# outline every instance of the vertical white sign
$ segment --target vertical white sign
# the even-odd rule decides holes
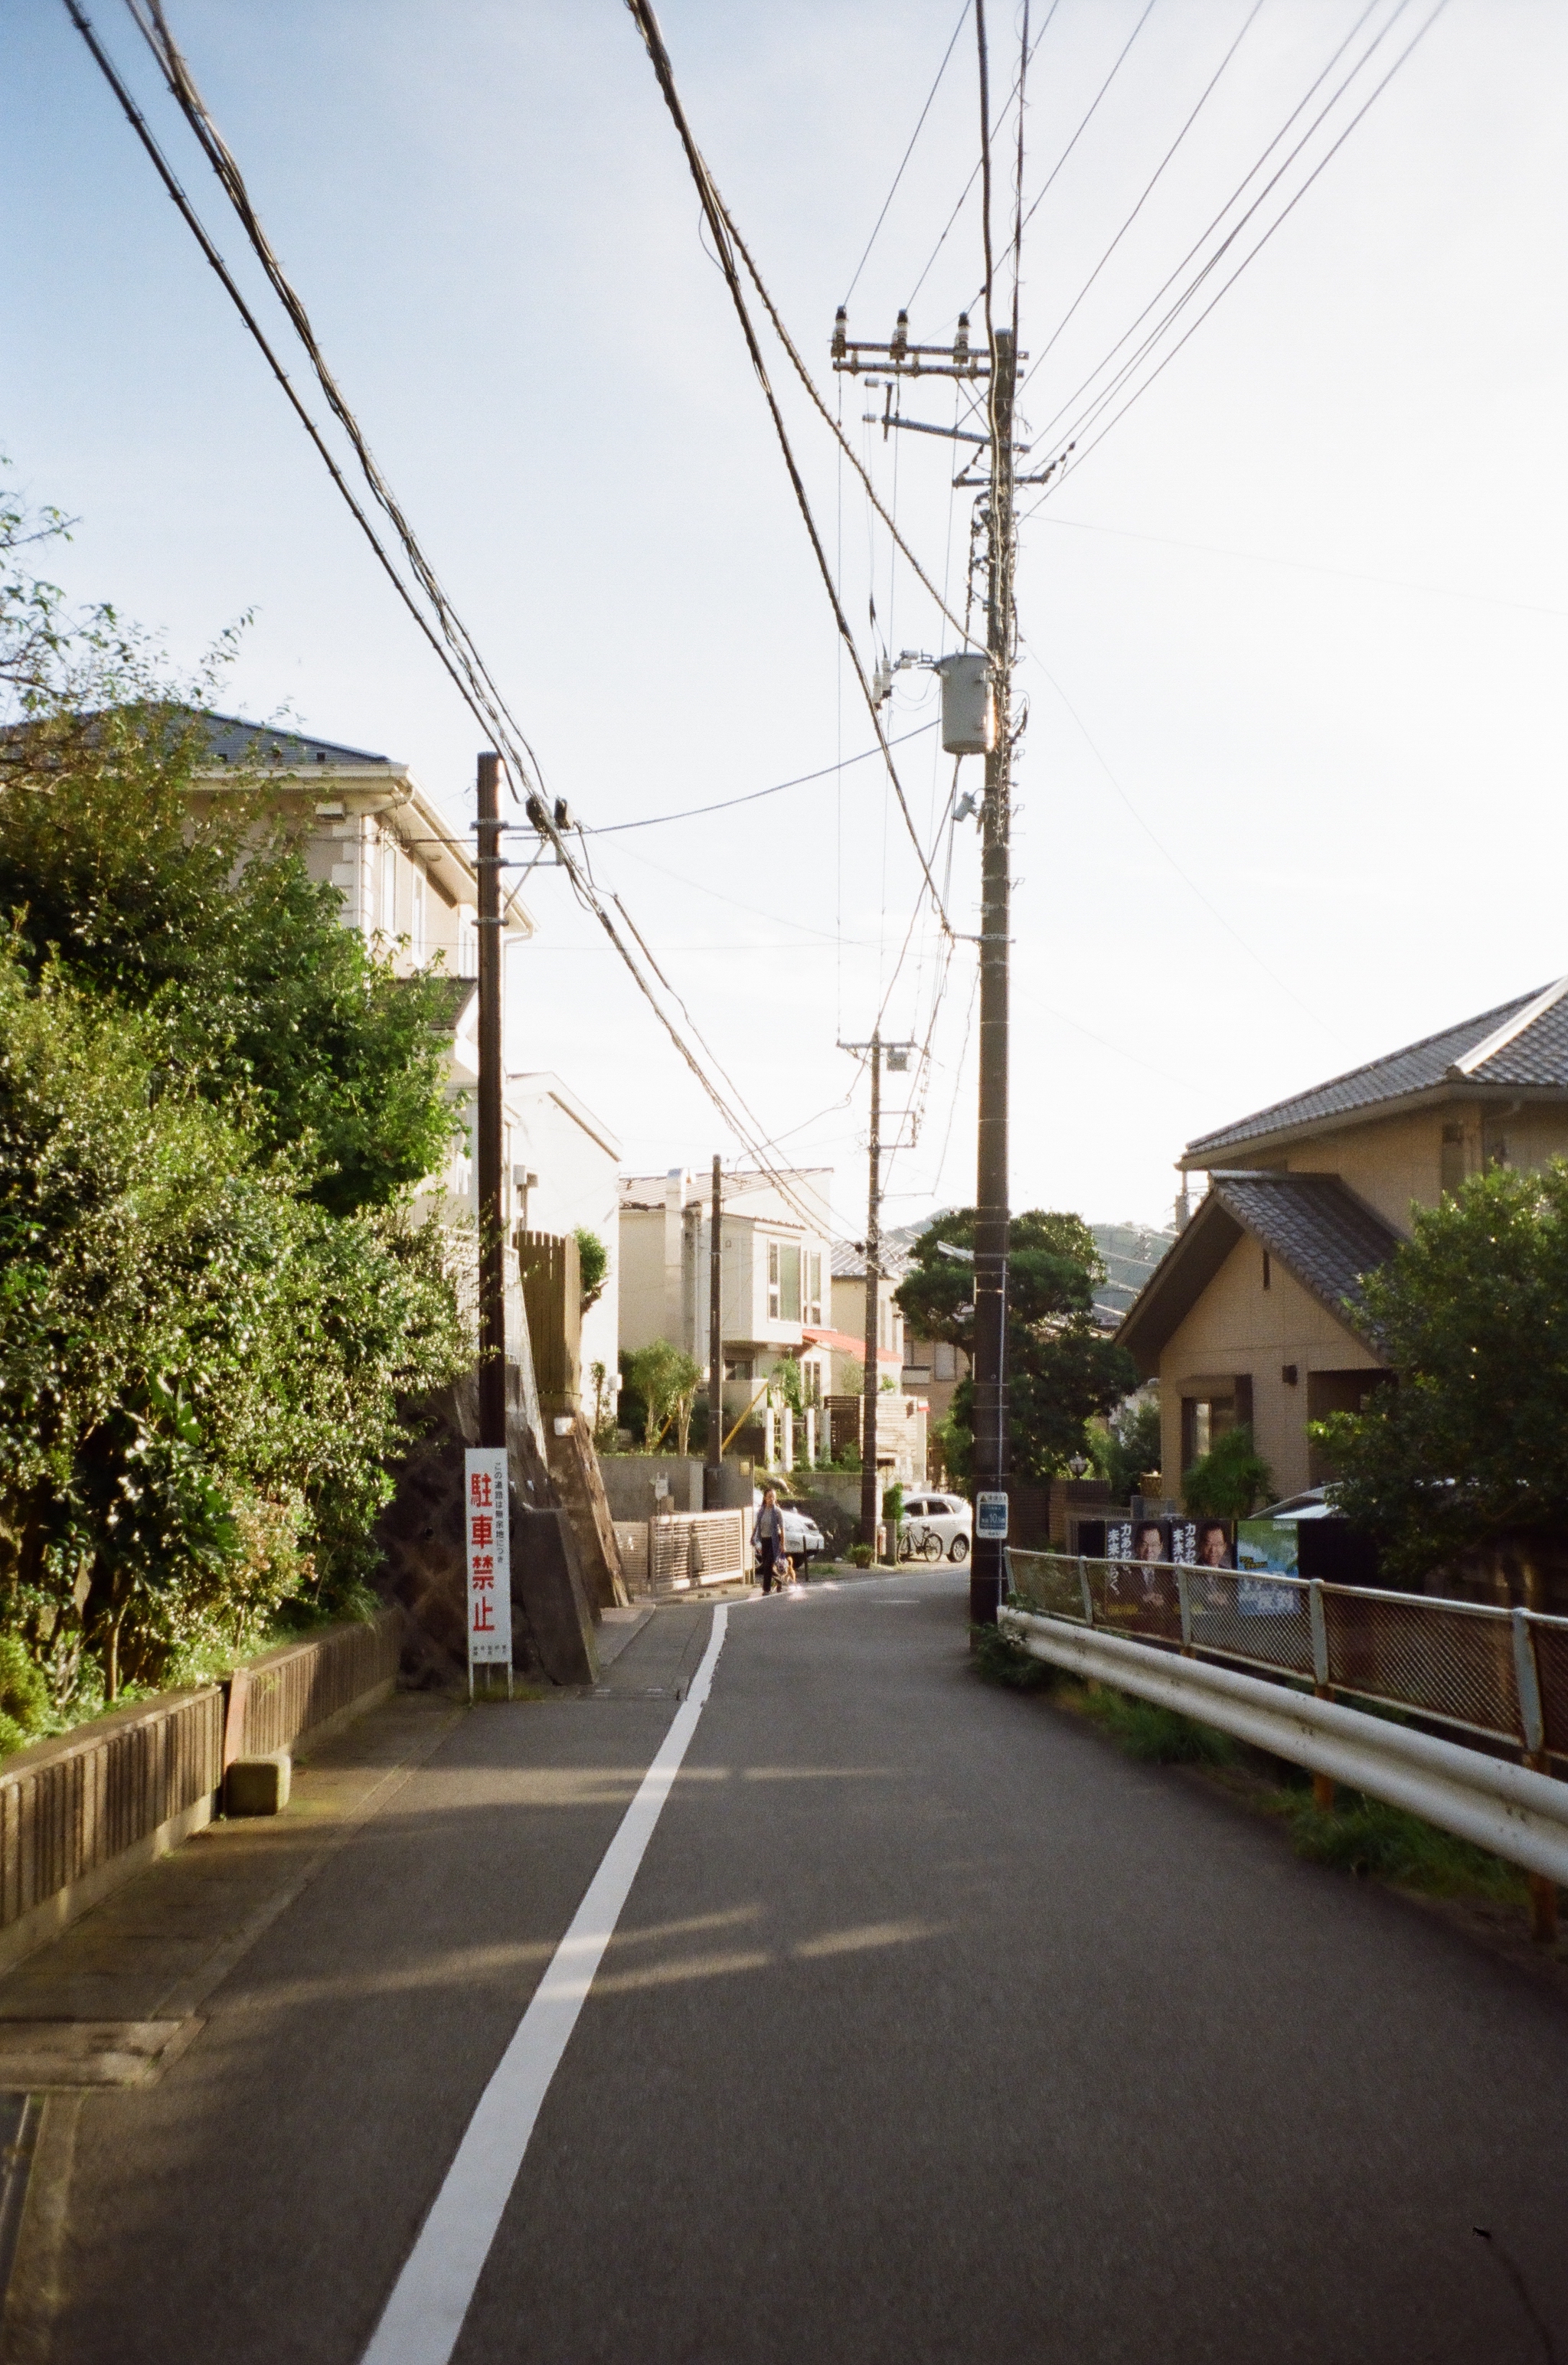
[[[483,1664],[510,1666],[512,1654],[508,1510],[507,1455],[504,1449],[466,1449],[465,1457],[468,1657],[470,1668]]]

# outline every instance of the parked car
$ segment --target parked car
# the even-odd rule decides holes
[[[972,1531],[972,1506],[956,1495],[922,1490],[905,1497],[900,1533],[900,1558],[935,1561],[945,1558],[954,1563],[963,1563],[970,1553]]]

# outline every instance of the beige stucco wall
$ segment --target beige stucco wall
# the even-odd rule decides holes
[[[1240,1167],[1254,1163],[1296,1173],[1334,1172],[1401,1231],[1409,1231],[1411,1205],[1435,1205],[1439,1194],[1444,1126],[1461,1126],[1465,1174],[1481,1171],[1486,1149],[1500,1136],[1508,1165],[1529,1171],[1545,1164],[1551,1158],[1568,1156],[1568,1108],[1546,1104],[1525,1104],[1516,1108],[1458,1103],[1363,1123],[1294,1144],[1289,1152],[1260,1153],[1255,1160],[1239,1152],[1226,1161]]]
[[[1309,1372],[1379,1368],[1377,1359],[1273,1258],[1269,1289],[1263,1287],[1263,1252],[1257,1241],[1247,1236],[1238,1241],[1199,1301],[1169,1341],[1160,1358],[1163,1492],[1179,1492],[1184,1383],[1249,1373],[1253,1386],[1253,1431],[1258,1449],[1271,1464],[1280,1497],[1302,1490],[1309,1484],[1306,1430]],[[1286,1384],[1281,1372],[1286,1363],[1297,1366],[1297,1384]]]

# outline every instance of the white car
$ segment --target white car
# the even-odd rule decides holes
[[[961,1563],[969,1556],[972,1533],[972,1508],[967,1500],[950,1494],[917,1490],[904,1499],[898,1553],[901,1559]]]

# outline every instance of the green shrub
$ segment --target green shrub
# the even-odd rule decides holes
[[[52,1721],[48,1684],[41,1670],[33,1662],[21,1641],[13,1635],[0,1635],[0,1754],[10,1754],[47,1732]]]
[[[1085,1711],[1131,1755],[1148,1763],[1224,1765],[1235,1760],[1235,1745],[1228,1736],[1176,1711],[1109,1689],[1100,1689],[1086,1695]]]
[[[1324,1810],[1309,1797],[1293,1798],[1283,1809],[1296,1851],[1310,1860],[1360,1876],[1382,1878],[1437,1895],[1479,1894],[1513,1900],[1524,1894],[1524,1874],[1495,1855],[1429,1824],[1405,1810],[1348,1790],[1340,1793],[1334,1810]]]
[[[847,1557],[851,1564],[858,1568],[868,1568],[872,1564],[873,1554],[871,1546],[863,1542],[855,1542],[848,1548]]]
[[[898,1528],[903,1518],[903,1489],[901,1483],[896,1483],[884,1490],[882,1497],[882,1518],[889,1530],[890,1540],[896,1538]]]
[[[1025,1692],[1052,1688],[1061,1677],[1057,1667],[1034,1656],[1004,1629],[995,1624],[981,1624],[970,1628],[972,1664],[982,1679]]]

